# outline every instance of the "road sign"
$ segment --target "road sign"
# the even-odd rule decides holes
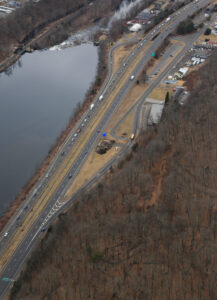
[[[14,282],[16,280],[4,277],[2,280],[7,282],[11,281],[9,282]]]
[[[106,137],[107,133],[106,135],[106,132],[103,132],[102,135],[104,137]]]

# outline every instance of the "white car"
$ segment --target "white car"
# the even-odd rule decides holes
[[[94,104],[93,102],[90,106],[90,110],[92,110],[94,108]]]
[[[8,232],[5,232],[4,235],[4,237],[7,237],[8,236]]]
[[[77,137],[77,133],[76,134],[75,132],[74,137]]]
[[[104,96],[102,94],[99,98],[99,101],[103,100]]]
[[[133,74],[130,78],[130,80],[134,80],[135,76]]]

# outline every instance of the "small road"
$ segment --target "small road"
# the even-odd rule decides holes
[[[76,177],[100,136],[100,132],[105,128],[125,96],[133,85],[135,80],[149,60],[153,52],[155,52],[164,39],[177,27],[178,23],[198,9],[211,1],[200,0],[197,4],[192,3],[172,15],[170,24],[163,22],[145,36],[145,37],[131,53],[116,73],[112,75],[112,57],[115,45],[110,52],[108,61],[109,69],[107,80],[94,101],[94,106],[86,112],[69,135],[45,173],[40,179],[26,200],[13,217],[5,228],[8,234],[5,239],[1,234],[0,241],[0,299],[4,299],[11,285],[11,283],[18,275],[33,248],[41,237],[43,231],[49,226],[59,213],[71,205],[73,201],[80,191],[67,201],[64,197],[65,193]],[[116,162],[129,150],[133,143],[129,142],[123,149],[121,153],[110,162],[90,181],[84,186],[82,190],[88,189],[93,183],[97,181],[110,166]],[[166,70],[158,76],[147,90],[138,104],[137,113],[138,118],[135,118],[134,130],[136,134],[138,129],[139,107],[147,96],[160,81],[172,65],[169,65]],[[158,32],[159,34],[153,41],[151,45],[145,52],[141,59],[136,64],[133,73],[128,74],[130,67],[134,66],[137,57],[143,50],[147,42],[151,40]],[[180,58],[191,44],[189,43],[185,50],[180,53]],[[101,94],[105,98],[101,101],[98,99]],[[129,77],[133,75],[133,80]]]

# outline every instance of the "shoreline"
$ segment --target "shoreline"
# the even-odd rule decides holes
[[[108,71],[108,67],[106,63],[106,69],[102,75],[99,73],[98,66],[100,62],[99,56],[98,54],[97,67],[97,71],[94,79],[92,84],[87,88],[86,93],[87,93],[82,103],[81,102],[81,107],[77,113],[73,116],[66,127],[62,132],[57,138],[53,147],[52,146],[47,155],[38,168],[35,173],[21,189],[21,192],[16,196],[12,202],[9,207],[3,214],[0,218],[0,232],[1,232],[10,219],[15,213],[18,208],[25,199],[28,194],[34,186],[45,171],[58,151],[61,146],[64,142],[70,132],[81,117],[83,113],[87,110],[90,104],[102,86],[106,78]],[[102,79],[100,85],[97,85],[97,78],[100,76]],[[22,56],[20,55],[16,55],[14,63]],[[109,54],[107,50],[103,59],[105,60]],[[4,66],[8,66],[8,61],[7,59]],[[91,90],[95,90],[95,94],[91,94]],[[1,71],[1,65],[0,68]]]

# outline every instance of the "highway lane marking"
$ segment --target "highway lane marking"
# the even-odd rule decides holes
[[[118,87],[116,93],[112,95],[111,94],[107,97],[107,101],[104,101],[103,104],[105,105],[101,105],[98,110],[96,114],[93,116],[95,117],[90,120],[90,129],[88,133],[86,130],[86,134],[81,136],[80,145],[78,145],[79,149],[86,141],[86,138],[88,134],[89,138],[92,133],[94,128],[98,127],[97,126],[101,121],[106,113],[105,111],[111,106],[118,95],[119,91],[122,89],[125,84],[125,80],[126,78],[126,81],[129,76],[127,72],[125,73],[124,73],[122,77],[119,79],[121,82]],[[133,61],[133,65],[131,65],[127,68],[125,69],[134,69],[134,66],[136,66],[140,60],[140,57],[144,55],[143,54],[142,51],[138,57],[137,55],[137,59]],[[104,111],[103,117],[97,120],[99,122],[95,122],[95,118],[99,115],[100,115],[101,110],[102,112]],[[79,157],[78,160],[81,160],[81,157]],[[78,156],[80,152],[76,154]],[[77,162],[76,165],[78,164]]]
[[[32,242],[38,234],[40,230],[40,228],[39,228],[29,243],[28,248],[27,246],[26,251],[30,246]]]

